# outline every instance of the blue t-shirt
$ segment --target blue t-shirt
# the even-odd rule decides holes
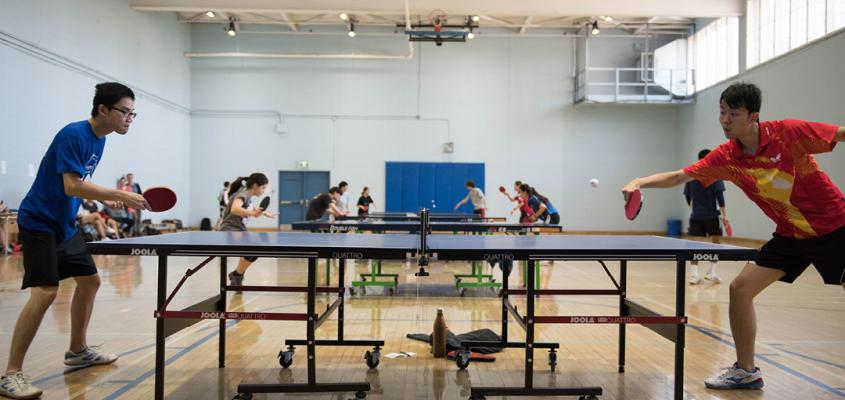
[[[723,194],[725,187],[723,181],[716,181],[708,187],[704,187],[700,182],[694,180],[686,183],[684,189],[684,195],[689,203],[691,200],[692,208],[692,213],[690,218],[693,220],[704,220],[715,219],[719,217],[720,213],[718,206],[725,206]]]
[[[546,206],[546,210],[542,215],[538,216],[538,219],[542,219],[544,220],[550,215],[558,214],[558,210],[556,210],[550,201],[542,202],[536,195],[532,195],[528,200],[529,206],[533,209],[535,213],[539,210],[540,204],[544,204]]]
[[[531,195],[528,200],[528,204],[534,212],[536,216],[536,214],[539,210],[541,202],[537,196],[533,195]],[[546,217],[546,213],[549,211],[545,211],[542,215],[537,215],[538,220],[539,219],[545,219]]]
[[[544,204],[546,205],[549,215],[553,215],[558,214],[558,210],[555,208],[551,202],[552,201],[547,200]]]
[[[66,241],[76,234],[76,215],[82,200],[65,194],[63,180],[63,173],[75,173],[84,179],[90,179],[102,156],[106,140],[102,138],[98,138],[87,120],[69,124],[60,130],[53,140],[41,162],[36,176],[31,188],[21,203],[18,216],[18,223],[22,228],[54,234],[58,242]]]

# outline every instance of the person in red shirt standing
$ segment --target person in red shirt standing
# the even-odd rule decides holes
[[[705,380],[706,387],[717,389],[758,389],[763,387],[762,373],[755,365],[756,316],[752,299],[777,280],[792,283],[812,263],[827,283],[845,286],[845,253],[840,249],[845,248],[845,197],[816,162],[812,154],[832,152],[837,142],[845,141],[845,127],[799,120],[759,121],[762,98],[760,89],[752,83],[734,83],[721,93],[719,122],[728,140],[699,161],[681,170],[666,172],[632,180],[621,189],[625,198],[639,188],[670,188],[696,179],[706,187],[719,180],[734,182],[777,226],[772,239],[763,246],[756,263],[749,263],[731,283],[729,309],[731,329],[736,346],[737,362],[719,375]]]

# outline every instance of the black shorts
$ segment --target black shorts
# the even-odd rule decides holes
[[[58,243],[54,234],[30,230],[19,227],[19,239],[23,248],[24,275],[22,285],[22,290],[31,287],[37,287],[58,286],[60,281],[70,277],[97,275],[97,268],[91,256],[87,251],[86,245],[81,234],[79,233],[62,243]]]
[[[550,214],[549,223],[555,225],[560,224],[560,214],[556,213],[557,214]]]
[[[812,263],[818,271],[826,284],[842,284],[845,273],[845,226],[833,232],[819,237],[808,239],[798,239],[783,237],[775,234],[772,239],[762,247],[756,264],[763,267],[781,270],[787,274],[779,280],[784,282],[791,283]]]
[[[722,236],[722,231],[719,218],[712,218],[714,219],[698,220],[689,219],[689,227],[688,234],[691,236],[697,236],[701,237],[710,236]]]

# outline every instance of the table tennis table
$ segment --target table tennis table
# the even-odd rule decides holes
[[[433,233],[449,233],[492,234],[497,233],[516,234],[562,233],[562,225],[554,224],[509,223],[502,221],[431,220],[427,225],[429,231]],[[419,233],[421,225],[420,221],[402,220],[341,220],[333,221],[322,219],[296,222],[290,224],[293,230],[334,233],[357,232],[384,233],[388,232]],[[365,288],[374,286],[386,288],[391,295],[398,286],[398,275],[383,272],[382,260],[371,260],[369,273],[360,274],[360,280],[353,280],[349,289],[352,295],[356,287],[364,292]],[[455,285],[460,295],[464,295],[467,288],[501,288],[501,283],[495,281],[492,274],[484,272],[484,263],[480,261],[471,261],[471,272],[467,274],[455,274]],[[525,270],[529,265],[522,265],[523,279],[525,279]],[[329,261],[327,260],[325,269],[329,270]],[[330,279],[327,271],[326,280]]]
[[[535,325],[540,324],[617,324],[619,329],[618,372],[625,372],[625,328],[627,324],[641,324],[674,343],[674,399],[683,399],[685,327],[685,280],[686,262],[692,260],[737,261],[754,259],[757,253],[754,249],[652,236],[610,236],[564,235],[532,236],[498,235],[461,236],[457,235],[427,235],[423,226],[418,234],[341,235],[326,233],[277,232],[188,232],[88,243],[90,253],[158,257],[158,281],[156,310],[156,344],[155,399],[164,399],[165,357],[165,338],[204,319],[219,319],[218,367],[225,367],[225,320],[280,320],[305,321],[305,340],[285,340],[290,350],[280,352],[280,363],[287,368],[293,360],[294,346],[307,346],[307,382],[281,384],[243,383],[238,385],[236,399],[249,399],[255,393],[355,392],[357,398],[365,398],[371,384],[365,382],[320,383],[316,378],[316,346],[374,346],[365,356],[369,368],[377,367],[383,340],[352,340],[344,338],[344,273],[346,260],[367,259],[403,260],[409,257],[417,259],[422,270],[432,260],[525,260],[532,262],[547,260],[590,260],[619,262],[618,279],[605,267],[614,289],[534,288],[536,276],[533,268],[528,268],[525,289],[509,289],[507,276],[503,281],[501,300],[501,342],[463,342],[456,361],[459,367],[468,362],[469,351],[474,347],[493,346],[524,349],[524,385],[513,387],[471,387],[469,399],[483,399],[487,396],[544,396],[567,395],[593,399],[602,394],[601,387],[536,387],[534,383],[535,348],[549,348],[549,363],[555,362],[557,344],[538,343],[535,339]],[[285,258],[308,259],[306,286],[228,286],[226,256],[251,256]],[[674,261],[675,281],[675,309],[673,315],[663,316],[627,298],[627,265],[629,261]],[[535,295],[611,295],[619,298],[619,315],[598,316],[582,315],[535,315]],[[233,290],[263,292],[300,292],[306,294],[306,313],[230,312],[226,311],[227,293]],[[166,308],[186,279],[219,256],[219,294],[181,310],[173,311]],[[203,256],[206,260],[187,272],[171,294],[167,294],[168,257]],[[338,259],[338,287],[318,287],[316,282],[317,262],[321,258]],[[335,311],[338,317],[337,339],[315,339],[315,332]],[[315,304],[317,293],[336,293],[337,297],[323,313],[317,314]],[[508,315],[524,330],[526,339],[522,342],[508,340]],[[519,310],[509,300],[513,295],[525,295],[525,310]]]

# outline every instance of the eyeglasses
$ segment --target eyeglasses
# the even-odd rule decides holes
[[[124,116],[125,118],[134,120],[137,116],[137,113],[133,112],[134,111],[125,110],[120,108],[114,107],[109,107],[110,109],[115,110],[121,112]]]

